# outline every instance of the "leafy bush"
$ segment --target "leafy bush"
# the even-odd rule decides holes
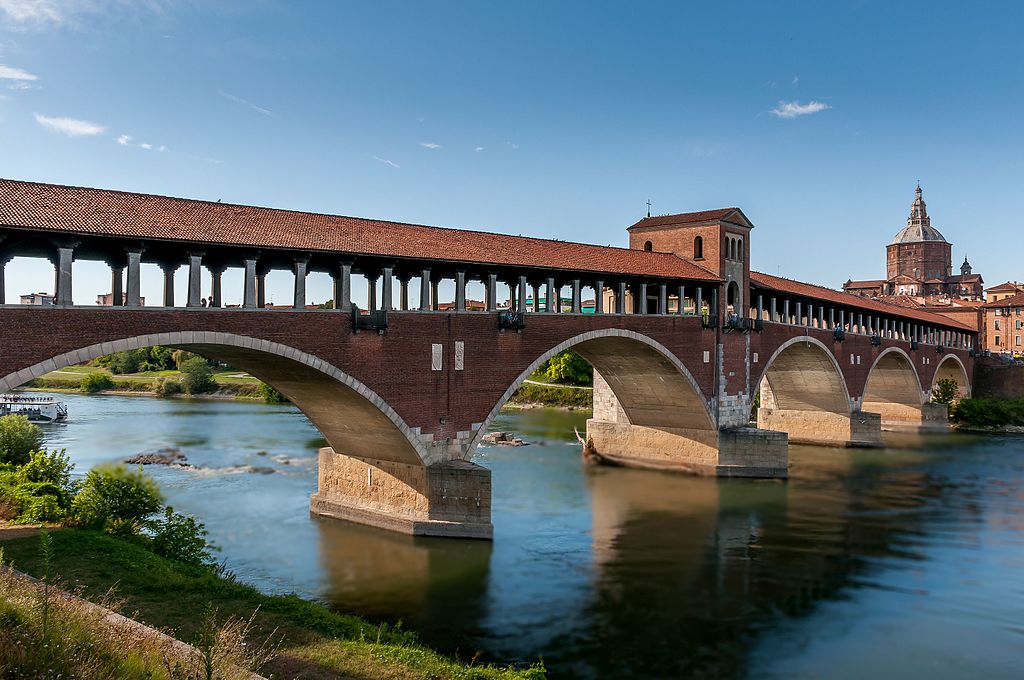
[[[173,357],[175,351],[168,347],[155,346],[151,347],[119,352],[96,359],[93,363],[99,366],[108,367],[113,374],[127,374],[151,371],[169,370],[176,367],[176,363]]]
[[[3,518],[13,520],[18,523],[57,522],[65,519],[71,506],[76,486],[71,480],[71,471],[73,467],[65,451],[55,451],[51,453],[40,451],[30,452],[29,460],[26,464],[0,471],[0,502]]]
[[[156,483],[145,475],[141,469],[132,472],[123,466],[99,465],[89,471],[73,503],[74,515],[82,525],[115,534],[138,534],[148,519],[161,510],[163,497]]]
[[[986,399],[966,398],[956,403],[950,414],[950,418],[953,422],[973,427],[992,428],[1000,428],[1009,425],[1024,426],[1024,399]]]
[[[193,356],[183,360],[179,366],[182,376],[182,384],[186,392],[190,394],[198,394],[210,392],[217,390],[217,384],[213,377],[213,372],[205,359],[198,356]]]
[[[174,379],[163,377],[159,377],[154,386],[154,390],[157,395],[161,397],[168,397],[180,394],[184,391],[181,381]]]
[[[288,400],[283,394],[273,387],[265,383],[261,382],[259,385],[259,391],[261,396],[266,403],[286,403]]]
[[[932,391],[932,402],[949,405],[954,403],[960,395],[959,390],[959,386],[956,380],[951,378],[944,378],[938,380]]]
[[[94,393],[113,388],[115,384],[109,376],[103,373],[92,373],[85,376],[81,379],[79,389],[83,392],[90,393]]]
[[[203,524],[192,517],[174,512],[173,508],[169,506],[164,509],[163,515],[150,523],[151,537],[151,549],[158,555],[187,564],[198,566],[212,566],[214,562],[212,554],[213,547],[205,540],[208,533]]]
[[[42,429],[31,423],[26,416],[18,415],[9,415],[0,418],[0,463],[6,463],[20,465],[28,462],[32,451],[41,449],[43,444]]]
[[[558,383],[587,386],[593,384],[593,369],[588,362],[576,353],[570,350],[566,350],[548,360],[541,368],[547,378]]]

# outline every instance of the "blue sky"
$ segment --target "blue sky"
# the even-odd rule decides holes
[[[875,2],[569,3],[178,1],[0,0],[0,176],[472,228],[621,246],[650,198],[655,214],[739,206],[756,225],[751,251],[755,269],[837,287],[849,277],[874,278],[884,275],[884,246],[903,225],[920,178],[934,223],[954,245],[955,267],[966,253],[988,284],[1020,278],[1018,197],[1023,178],[1021,5]],[[8,267],[8,296],[52,287],[50,265],[17,260]],[[110,287],[102,266],[76,262],[76,301],[88,303]],[[291,276],[272,276],[271,297],[287,300]],[[157,300],[160,282],[156,270],[145,273],[144,294]],[[312,300],[329,297],[325,279],[310,284]],[[229,303],[241,295],[233,277],[225,290]]]

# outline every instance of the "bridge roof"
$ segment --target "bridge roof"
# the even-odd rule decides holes
[[[944,326],[973,332],[977,330],[955,321],[943,315],[888,303],[838,291],[821,286],[801,282],[760,272],[750,271],[751,283],[760,288],[818,300],[875,313],[906,318],[938,326]]]
[[[98,189],[0,179],[0,225],[72,235],[89,235],[261,248],[459,262],[697,280],[720,281],[718,276],[698,264],[672,254],[484,232],[306,212]]]

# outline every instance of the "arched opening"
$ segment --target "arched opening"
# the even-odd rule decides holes
[[[649,240],[644,243],[644,250],[648,252],[652,252],[653,250],[653,246],[652,242]]]
[[[889,348],[880,354],[869,372],[865,387],[861,410],[880,414],[882,423],[885,427],[918,426],[922,423],[922,407],[923,401],[920,381],[911,359],[900,348]]]
[[[728,283],[727,292],[727,301],[728,311],[730,314],[734,313],[738,313],[739,293],[739,288],[737,283],[735,281]]]
[[[939,380],[948,379],[954,380],[957,384],[958,399],[971,397],[972,390],[970,382],[965,368],[961,360],[954,354],[946,354],[937,367],[935,373],[931,388],[933,391]]]
[[[655,341],[632,331],[605,329],[574,337],[550,349],[533,362],[505,392],[482,425],[467,450],[467,455],[472,455],[480,439],[505,403],[539,365],[568,348],[574,351],[594,367],[594,413],[587,425],[588,439],[599,454],[611,460],[644,466],[668,468],[707,465],[709,460],[717,461],[718,433],[706,400],[688,369],[665,348]]]
[[[703,239],[701,235],[697,235],[694,240],[693,255],[694,259],[703,259],[704,256],[703,251]]]
[[[757,382],[753,397],[757,426],[762,429],[786,432],[791,443],[801,443],[846,446],[881,446],[880,420],[877,414],[851,413],[850,400],[845,380],[835,358],[825,345],[816,339],[805,336],[792,339],[783,344],[766,363],[766,367]]]

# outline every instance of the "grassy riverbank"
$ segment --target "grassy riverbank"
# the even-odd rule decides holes
[[[987,431],[1020,431],[1024,426],[1024,399],[971,398],[958,401],[950,412],[950,421],[960,429],[975,429]]]
[[[340,677],[378,679],[430,678],[534,680],[546,677],[541,667],[518,670],[458,662],[418,644],[413,633],[384,624],[378,626],[358,617],[334,613],[320,605],[292,596],[269,596],[229,578],[223,578],[202,567],[194,567],[160,557],[131,540],[82,529],[63,529],[50,532],[53,548],[50,568],[64,583],[74,584],[88,600],[103,600],[112,587],[121,613],[163,630],[186,642],[195,641],[203,623],[202,613],[212,605],[221,621],[231,616],[246,620],[253,616],[252,641],[257,644],[271,637],[279,654],[262,671],[275,677],[314,678]],[[18,569],[39,578],[45,569],[37,537],[28,537],[1,542],[6,560]]]
[[[25,389],[58,392],[82,392],[82,379],[91,376],[103,376],[109,379],[111,385],[99,392],[106,394],[134,394],[142,396],[157,396],[160,382],[169,380],[180,381],[183,374],[177,370],[148,371],[128,374],[114,374],[106,368],[94,365],[72,365],[47,374],[31,381],[25,385]],[[197,398],[234,399],[264,401],[265,397],[261,381],[252,376],[233,369],[212,371],[217,388],[210,393],[190,395]]]

